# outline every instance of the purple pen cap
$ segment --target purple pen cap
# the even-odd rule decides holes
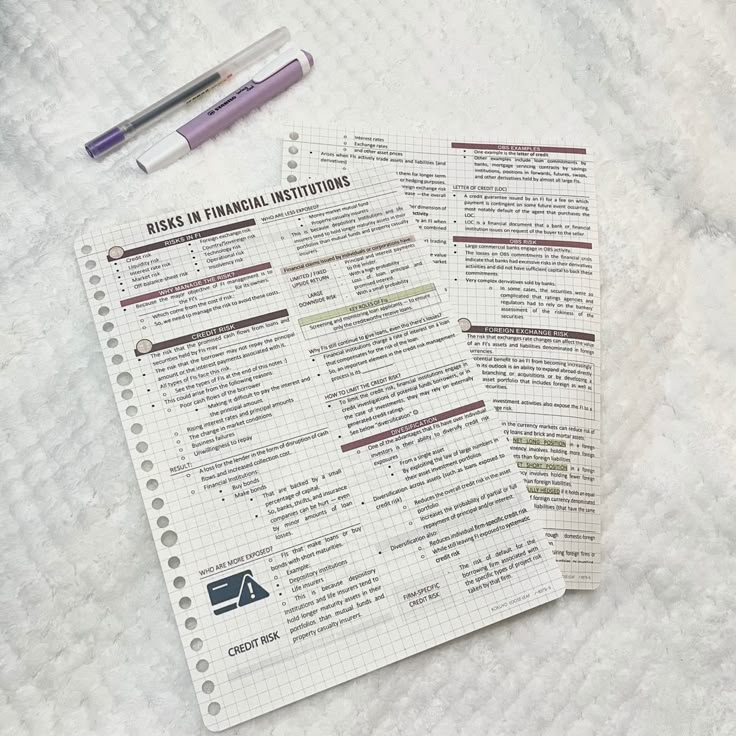
[[[123,143],[125,139],[125,135],[122,129],[116,126],[112,128],[100,135],[94,138],[85,144],[85,148],[90,157],[96,158]]]

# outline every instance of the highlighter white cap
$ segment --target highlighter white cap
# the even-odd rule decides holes
[[[190,152],[190,147],[186,138],[179,133],[175,131],[162,139],[142,154],[136,161],[138,165],[145,173],[149,174],[159,169],[167,166]]]

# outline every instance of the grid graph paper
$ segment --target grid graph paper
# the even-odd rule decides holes
[[[76,244],[80,268],[205,725],[218,731],[560,596],[565,586],[517,468],[510,446],[440,284],[396,174],[384,169],[332,175],[306,184],[258,193],[237,193],[230,199],[95,231]]]
[[[387,165],[398,175],[429,248],[438,277],[449,291],[451,308],[462,324],[472,354],[493,397],[521,471],[561,568],[568,588],[593,589],[600,583],[600,285],[595,194],[590,153],[585,147],[459,137],[443,138],[378,131],[327,129],[295,124],[284,135],[282,181],[293,185],[336,171],[352,171],[366,166]]]

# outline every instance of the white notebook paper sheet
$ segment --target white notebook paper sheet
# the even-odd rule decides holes
[[[211,730],[221,730],[562,595],[564,583],[491,402],[427,259],[427,250],[396,176],[387,170],[333,175],[307,185],[246,194],[96,231],[76,244],[78,259],[204,721]]]
[[[295,185],[334,171],[351,171],[365,166],[390,165],[397,172],[431,252],[432,260],[449,290],[451,304],[499,413],[535,506],[552,542],[568,588],[593,589],[600,583],[600,293],[595,192],[590,152],[580,145],[522,144],[462,137],[444,139],[374,131],[324,129],[295,124],[284,137],[282,182]]]

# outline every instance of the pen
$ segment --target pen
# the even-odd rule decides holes
[[[86,152],[93,158],[99,157],[131,138],[151,123],[222,82],[226,80],[249,64],[259,61],[280,48],[291,38],[287,28],[280,27],[193,80],[139,112],[89,141],[85,145]]]
[[[264,103],[281,93],[308,73],[313,65],[313,57],[306,51],[296,49],[284,52],[267,65],[248,82],[161,140],[137,158],[137,165],[146,173],[150,173],[174,162]]]

